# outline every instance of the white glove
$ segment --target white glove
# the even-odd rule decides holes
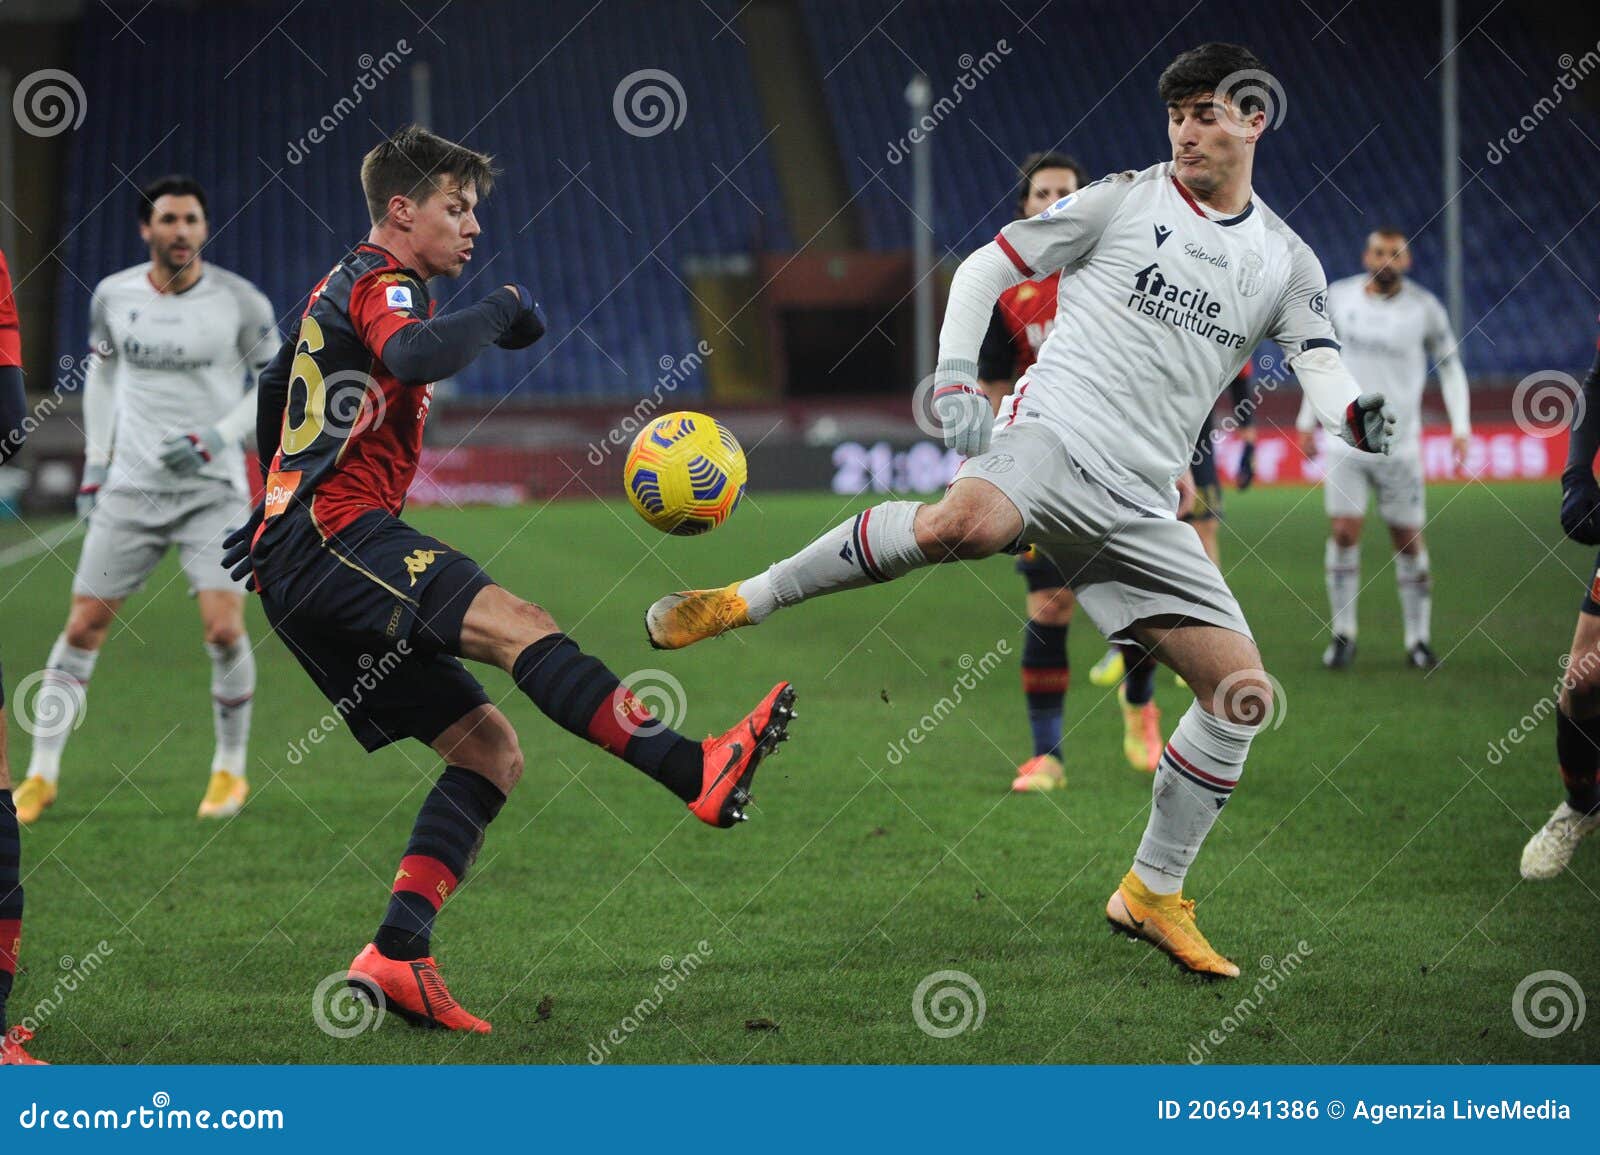
[[[1347,409],[1340,435],[1345,442],[1358,450],[1386,455],[1392,452],[1396,416],[1381,393],[1364,393],[1352,402]]]
[[[180,434],[166,438],[162,443],[160,457],[162,465],[171,472],[180,476],[190,476],[196,474],[222,450],[225,444],[222,434],[214,426],[196,434]]]
[[[995,418],[993,408],[986,394],[972,385],[957,380],[936,386],[932,398],[932,406],[940,421],[945,445],[966,457],[976,456],[987,451]]]
[[[79,490],[76,499],[76,515],[81,519],[89,517],[95,505],[100,488],[107,479],[109,469],[105,466],[85,465]]]

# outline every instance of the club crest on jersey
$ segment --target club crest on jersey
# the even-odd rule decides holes
[[[386,305],[391,309],[400,310],[407,310],[414,307],[410,288],[405,285],[390,285],[385,292]]]
[[[1265,283],[1265,262],[1262,256],[1254,250],[1248,250],[1240,257],[1236,280],[1237,288],[1242,296],[1253,297],[1259,294]]]
[[[1171,234],[1171,228],[1159,224],[1153,224],[1155,240],[1155,246],[1159,249]]]

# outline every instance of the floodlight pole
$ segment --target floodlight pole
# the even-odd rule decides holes
[[[931,86],[925,76],[918,74],[907,85],[905,97],[910,108],[912,130],[923,138],[910,146],[912,169],[912,207],[910,225],[913,242],[913,268],[915,332],[915,373],[917,382],[933,375],[936,355],[934,261],[932,228],[933,200],[930,141],[919,125],[931,106]]]
[[[412,122],[426,128],[432,126],[431,101],[431,72],[427,61],[417,61],[409,70]]]
[[[1441,0],[1441,34],[1443,50],[1446,54],[1443,62],[1441,88],[1442,193],[1444,198],[1447,306],[1453,331],[1459,335],[1464,334],[1464,273],[1460,200],[1460,132],[1457,54],[1458,17],[1457,0]]]

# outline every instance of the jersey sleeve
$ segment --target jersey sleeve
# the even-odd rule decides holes
[[[20,367],[22,363],[19,318],[15,304],[12,282],[4,255],[0,252],[0,366],[11,366]]]
[[[237,351],[244,366],[253,378],[271,361],[280,344],[275,313],[269,299],[253,286],[246,286],[241,301],[241,318],[237,341]]]
[[[359,339],[373,355],[381,358],[383,347],[394,333],[408,325],[421,323],[429,316],[429,300],[426,288],[418,279],[408,273],[389,270],[367,273],[357,280],[351,291],[349,311],[351,322]]]
[[[1013,221],[1002,228],[995,238],[997,244],[1022,274],[1033,280],[1082,262],[1091,252],[1132,187],[1134,173],[1120,173],[1094,182],[1059,200],[1034,217]]]
[[[1017,357],[1013,337],[1005,322],[998,303],[994,309],[978,355],[977,376],[980,381],[1000,381],[1012,379],[1015,374]]]
[[[1328,308],[1328,287],[1320,261],[1305,243],[1296,241],[1291,257],[1291,267],[1267,335],[1277,342],[1291,360],[1302,353],[1319,348],[1340,349]]]
[[[1437,363],[1456,352],[1456,340],[1447,310],[1438,297],[1428,294],[1425,311],[1424,347],[1431,361]]]
[[[102,358],[109,358],[115,356],[115,347],[110,330],[108,310],[100,288],[96,288],[91,297],[89,316],[88,352]]]

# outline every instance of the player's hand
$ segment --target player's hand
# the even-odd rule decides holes
[[[1304,456],[1309,459],[1314,459],[1317,454],[1317,449],[1315,429],[1301,429],[1297,431],[1297,441],[1298,447]]]
[[[1396,419],[1383,394],[1374,392],[1362,394],[1348,406],[1340,433],[1346,443],[1361,451],[1387,455],[1391,452]]]
[[[1452,457],[1454,466],[1457,471],[1465,471],[1470,446],[1470,436],[1452,436]]]
[[[503,286],[517,297],[520,309],[516,318],[497,340],[496,345],[503,349],[514,350],[526,348],[540,339],[546,333],[546,322],[540,306],[526,286],[518,284]]]
[[[982,454],[989,446],[995,416],[987,396],[980,390],[968,384],[953,382],[936,388],[932,397],[932,406],[941,423],[945,445],[966,457]]]
[[[1236,485],[1240,492],[1250,489],[1255,477],[1255,459],[1256,445],[1254,439],[1244,441],[1236,473]]]
[[[206,465],[226,446],[223,436],[214,426],[198,432],[174,435],[167,438],[162,442],[160,450],[160,461],[167,470],[180,476],[191,476],[196,474]]]
[[[76,511],[79,518],[84,519],[89,517],[96,504],[99,491],[108,476],[108,467],[85,465],[76,500]]]
[[[1560,518],[1563,531],[1569,539],[1585,545],[1600,545],[1600,486],[1591,475],[1570,483],[1564,482]]]
[[[223,551],[221,564],[235,581],[244,580],[246,591],[253,592],[257,589],[250,552],[254,537],[263,520],[264,508],[261,504],[252,508],[249,519],[242,525],[230,531],[222,541]]]

